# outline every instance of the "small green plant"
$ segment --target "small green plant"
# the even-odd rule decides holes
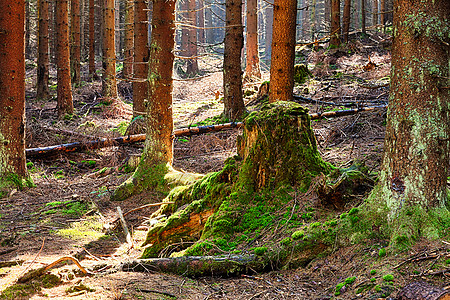
[[[28,162],[27,161],[26,166],[28,169],[33,168],[34,164],[33,162]]]
[[[378,255],[380,258],[386,256],[386,249],[385,248],[381,248],[378,253]]]
[[[118,132],[122,135],[125,135],[127,129],[129,124],[127,123],[129,122],[124,121],[120,123],[119,123],[116,128],[113,129],[113,131],[117,131]]]
[[[344,281],[346,285],[349,285],[353,283],[356,279],[356,277],[349,277],[344,280]]]
[[[268,248],[266,247],[257,247],[253,249],[254,254],[260,256],[264,255],[267,252]]]
[[[389,274],[383,276],[383,280],[387,281],[390,282],[388,281],[393,281],[394,277],[393,275]]]
[[[450,264],[450,259],[448,259],[444,262],[447,264]]]
[[[299,240],[303,238],[304,236],[305,235],[303,230],[297,230],[299,231],[295,231],[292,235],[293,236],[291,236],[293,240]]]
[[[370,271],[370,275],[374,275],[378,272],[377,271],[373,269],[373,270]]]
[[[345,283],[343,282],[338,284],[336,285],[338,286],[336,286],[334,295],[337,296],[339,296],[341,294],[341,290],[345,285]]]
[[[284,238],[280,243],[282,244],[280,245],[287,246],[291,245],[292,241],[290,237],[288,237]]]
[[[371,278],[370,280],[371,282],[375,282],[376,280],[376,278]]]
[[[376,285],[375,287],[375,291],[378,292],[380,292],[382,290],[380,285]]]

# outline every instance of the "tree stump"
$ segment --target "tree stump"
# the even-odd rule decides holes
[[[450,300],[450,292],[430,285],[424,282],[412,282],[403,288],[400,292],[397,297],[398,300]]]

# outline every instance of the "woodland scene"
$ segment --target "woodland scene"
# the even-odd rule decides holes
[[[0,0],[0,299],[370,299],[427,300],[450,299],[450,21],[450,0],[439,0]]]

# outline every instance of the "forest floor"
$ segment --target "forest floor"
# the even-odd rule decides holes
[[[162,199],[155,199],[151,191],[120,202],[112,202],[109,198],[112,191],[132,174],[123,168],[130,156],[135,156],[142,152],[142,143],[73,153],[63,153],[50,157],[28,160],[28,167],[36,187],[12,192],[0,201],[0,288],[3,299],[302,299],[377,299],[392,296],[408,282],[418,279],[429,281],[441,286],[449,284],[442,276],[423,276],[427,271],[446,268],[449,244],[441,241],[421,242],[404,254],[382,256],[378,252],[386,245],[385,241],[375,241],[332,250],[328,255],[315,259],[305,267],[293,270],[279,270],[253,276],[235,278],[209,277],[194,279],[151,271],[146,273],[98,270],[91,276],[83,276],[75,264],[61,264],[50,270],[62,281],[32,284],[11,288],[17,279],[29,270],[36,269],[66,256],[75,256],[85,268],[103,263],[105,267],[119,264],[127,259],[138,258],[142,252],[141,244],[148,228],[148,217],[156,208],[149,207],[127,214],[126,219],[132,233],[133,245],[127,243],[121,228],[116,221],[118,205],[125,212]],[[378,34],[364,39],[358,38],[338,50],[312,52],[309,48],[298,51],[298,62],[307,63],[314,76],[295,89],[295,93],[315,100],[315,103],[303,103],[313,112],[319,112],[365,106],[387,104],[389,92],[390,51],[383,48],[387,37]],[[108,137],[123,135],[132,117],[130,102],[131,94],[130,84],[123,82],[119,84],[123,102],[112,107],[103,103],[100,97],[101,85],[99,81],[84,83],[73,91],[76,114],[71,118],[57,120],[55,98],[45,103],[35,98],[35,68],[31,65],[27,70],[27,148],[39,147],[92,139],[86,135]],[[380,167],[385,126],[386,108],[371,112],[312,122],[319,149],[324,159],[338,167],[349,166],[359,160],[375,172]],[[178,128],[203,124],[223,111],[223,103],[215,95],[222,92],[221,58],[211,57],[199,63],[204,75],[194,80],[176,80],[174,87],[174,124]],[[236,140],[239,130],[232,130],[189,137],[180,137],[175,140],[175,168],[191,172],[204,173],[220,170],[225,159],[236,154]],[[263,81],[245,86],[248,96],[245,100],[249,110],[257,108],[256,89]],[[357,281],[343,288],[341,296],[334,296],[336,285],[354,275]],[[399,267],[393,268],[410,257],[421,254],[424,258],[409,261]],[[382,278],[387,274],[393,274],[393,282]],[[18,261],[10,266],[1,264],[9,261]],[[264,79],[268,79],[268,73],[264,72]]]

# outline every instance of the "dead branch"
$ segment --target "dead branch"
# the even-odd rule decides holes
[[[132,247],[132,243],[131,236],[127,227],[126,221],[125,220],[121,209],[119,205],[117,208],[117,209],[120,221],[121,221],[122,228],[126,237],[127,243],[128,243],[130,247]]]
[[[127,262],[122,265],[122,271],[145,272],[160,272],[177,274],[192,277],[196,277],[208,275],[221,276],[227,276],[245,273],[252,273],[264,270],[265,265],[253,255],[231,255],[226,257],[206,256],[192,256],[169,258],[138,259]]]

